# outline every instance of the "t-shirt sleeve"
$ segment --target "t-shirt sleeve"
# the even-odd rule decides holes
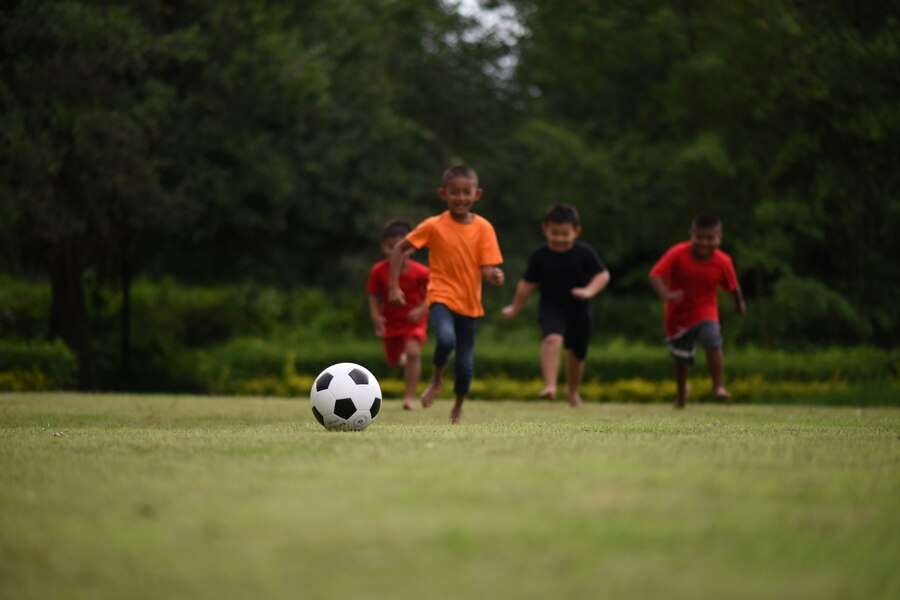
[[[533,252],[529,258],[523,278],[527,282],[535,284],[539,284],[543,279],[542,261],[540,259],[541,254],[541,249],[540,249]]]
[[[720,284],[725,290],[731,292],[738,288],[736,272],[731,259],[728,255],[723,256],[723,270],[722,277]]]
[[[592,279],[594,276],[607,270],[607,268],[592,246],[586,245],[583,259],[585,272],[588,277]]]
[[[433,226],[433,219],[430,218],[423,221],[418,225],[404,238],[417,249],[427,246],[430,240]]]
[[[496,234],[494,228],[489,222],[485,220],[480,238],[480,265],[494,265],[501,264],[503,260]]]
[[[652,277],[657,277],[668,280],[671,276],[672,270],[677,255],[677,246],[669,249],[656,263],[652,268],[649,274]]]
[[[371,295],[379,296],[383,294],[383,287],[378,275],[377,264],[371,268],[366,285],[366,291]]]

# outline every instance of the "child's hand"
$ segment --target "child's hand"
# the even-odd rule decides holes
[[[574,298],[581,300],[588,300],[592,297],[586,287],[577,287],[571,289],[571,293]]]
[[[682,301],[685,293],[681,290],[671,290],[666,295],[666,300],[668,300],[677,303]]]
[[[745,315],[747,311],[747,307],[746,303],[742,298],[737,304],[736,308],[737,312],[741,315]]]
[[[411,309],[407,315],[407,320],[413,323],[417,323],[421,321],[424,315],[426,307],[424,303],[412,309]]]
[[[405,305],[405,296],[402,290],[399,286],[395,288],[391,287],[388,291],[388,301],[393,304]]]
[[[511,304],[501,309],[501,314],[504,318],[511,319],[517,316],[518,312],[515,308],[515,306]]]
[[[498,267],[494,267],[488,274],[488,279],[491,284],[498,286],[503,285],[505,280],[505,276],[502,270]]]
[[[378,315],[373,318],[373,322],[374,332],[377,337],[383,338],[385,334],[385,317],[382,315]]]

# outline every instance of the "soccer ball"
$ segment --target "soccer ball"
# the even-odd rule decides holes
[[[352,363],[338,363],[327,368],[318,375],[314,381],[310,394],[310,398],[313,414],[319,423],[329,430],[363,430],[376,418],[381,408],[382,396],[379,383],[372,373],[362,366]]]

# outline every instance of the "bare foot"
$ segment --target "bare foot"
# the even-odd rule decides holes
[[[458,403],[455,403],[451,411],[450,415],[450,419],[452,424],[457,424],[460,422],[462,410],[462,405]]]
[[[713,394],[716,401],[731,402],[731,395],[724,386],[713,389]]]
[[[579,393],[568,394],[568,401],[571,407],[579,407],[583,405],[583,401]]]
[[[414,405],[413,400],[412,398],[404,398],[403,403],[403,409],[406,410],[412,410],[414,409]]]
[[[684,398],[678,397],[680,398],[676,398],[676,400],[674,404],[674,408],[677,409],[684,409],[686,405],[686,399]]]
[[[547,386],[540,391],[538,395],[539,398],[544,399],[551,400],[555,400],[556,396],[556,388],[551,386]]]
[[[437,395],[440,391],[442,387],[442,380],[438,379],[432,379],[428,386],[421,396],[421,402],[423,407],[427,408],[432,406]]]

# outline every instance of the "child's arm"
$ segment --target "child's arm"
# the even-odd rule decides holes
[[[373,323],[374,330],[376,337],[384,337],[385,329],[385,318],[383,314],[383,308],[380,299],[374,295],[369,294],[368,298],[369,310],[371,319]]]
[[[734,299],[736,311],[741,315],[746,314],[747,308],[746,303],[741,290],[739,284],[732,293]]]
[[[592,298],[603,290],[608,284],[610,280],[610,275],[607,269],[596,274],[586,286],[573,288],[571,292],[574,297],[583,300],[587,300]]]
[[[388,301],[395,304],[405,305],[405,297],[399,285],[399,276],[403,262],[412,254],[417,250],[408,240],[404,239],[395,245],[390,255],[389,262]]]
[[[662,278],[651,276],[650,278],[650,282],[654,290],[659,297],[665,301],[680,302],[683,298],[683,290],[669,290]]]
[[[503,271],[497,265],[483,265],[479,268],[481,269],[482,277],[494,285],[498,286],[503,285],[505,278]]]
[[[517,284],[514,298],[512,303],[501,310],[501,315],[507,318],[512,318],[518,315],[524,305],[534,290],[539,285],[527,281],[521,278]]]

